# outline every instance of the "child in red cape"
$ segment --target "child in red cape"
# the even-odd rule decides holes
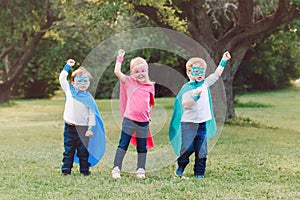
[[[149,129],[149,125],[151,110],[154,105],[154,84],[149,80],[148,71],[148,65],[144,58],[138,57],[132,59],[130,65],[130,77],[121,72],[121,65],[125,52],[126,51],[119,49],[119,56],[117,57],[114,72],[120,81],[120,110],[123,118],[121,136],[114,160],[114,166],[112,172],[112,178],[120,178],[120,172],[122,168],[122,163],[128,148],[130,141],[135,145],[138,153],[137,169],[136,174],[138,178],[145,178],[145,167],[146,163],[147,149],[153,147],[153,141]]]

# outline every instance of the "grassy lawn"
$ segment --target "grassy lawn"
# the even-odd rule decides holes
[[[186,179],[174,178],[174,171],[176,167],[174,157],[171,153],[162,155],[167,163],[161,163],[159,169],[148,172],[146,180],[138,180],[133,173],[122,173],[122,179],[114,181],[111,177],[111,160],[115,151],[108,149],[106,157],[111,158],[101,160],[99,164],[91,169],[92,173],[90,177],[81,177],[78,172],[78,165],[74,166],[72,175],[68,177],[60,177],[60,171],[63,149],[63,122],[62,117],[64,105],[64,98],[56,98],[49,100],[15,100],[11,106],[0,106],[0,199],[8,200],[13,199],[136,199],[294,199],[300,199],[300,126],[299,122],[300,112],[300,88],[270,92],[252,93],[238,97],[238,103],[236,109],[238,120],[225,125],[221,135],[208,157],[206,178],[199,180],[193,179],[192,162],[186,169]],[[172,112],[173,98],[162,98],[157,100],[157,110],[153,114],[153,130],[156,149],[149,151],[155,151],[169,144],[167,132],[169,120]],[[118,111],[115,107],[116,103],[109,100],[97,100],[105,125],[109,146],[116,146],[119,138],[120,130],[120,123],[117,118]],[[134,155],[135,149],[130,149]],[[147,161],[147,165],[154,164]]]

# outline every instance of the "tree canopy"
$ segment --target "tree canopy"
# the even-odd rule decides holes
[[[266,37],[277,31],[280,25],[300,18],[300,0],[286,0],[270,1],[246,0],[232,0],[228,1],[222,0],[218,1],[192,0],[156,1],[156,3],[152,2],[131,0],[130,3],[134,6],[135,10],[145,15],[150,19],[158,26],[171,29],[179,30],[183,30],[206,49],[215,62],[218,63],[224,50],[228,50],[232,53],[232,58],[230,62],[230,68],[226,68],[223,78],[225,85],[227,100],[227,119],[235,118],[234,106],[233,81],[237,71],[249,48],[255,40],[262,37]],[[178,43],[184,47],[185,44],[180,44],[181,41],[173,41]],[[176,23],[171,23],[170,21],[174,22],[175,19]]]
[[[33,0],[29,2],[18,0],[1,0],[1,18],[6,20],[1,20],[0,41],[1,52],[0,57],[0,102],[5,102],[9,99],[11,88],[22,89],[24,95],[30,97],[34,94],[26,95],[26,90],[31,91],[30,81],[53,86],[46,94],[52,93],[55,89],[55,80],[45,78],[47,74],[51,77],[56,76],[59,71],[59,67],[63,65],[69,55],[82,58],[96,45],[102,41],[108,36],[128,29],[147,26],[156,26],[181,32],[189,36],[204,47],[209,54],[213,61],[210,65],[213,71],[225,50],[229,50],[233,57],[223,75],[227,99],[227,119],[235,117],[233,83],[237,73],[242,72],[244,68],[251,68],[254,74],[260,71],[257,65],[253,66],[241,64],[245,58],[251,58],[255,60],[255,56],[261,50],[260,55],[270,59],[274,55],[278,55],[276,48],[283,54],[284,50],[276,47],[272,53],[263,51],[270,45],[279,44],[282,39],[293,40],[287,36],[274,36],[272,34],[284,29],[282,25],[300,18],[299,10],[300,0],[247,0],[175,0],[171,1],[165,0],[150,1],[146,0],[140,1],[135,0],[125,1],[121,0],[113,1],[109,0],[97,1],[84,0],[72,1],[49,0],[43,1]],[[177,67],[179,71],[185,71],[179,67],[184,66],[184,60],[175,59],[167,53],[157,53],[152,50],[144,50],[141,54],[148,55],[149,59],[157,61],[159,59],[166,63],[179,63]],[[269,68],[288,65],[277,58]],[[173,41],[184,48],[189,49],[184,41]],[[255,62],[262,66],[261,60],[258,56]],[[280,80],[273,75],[269,80]],[[108,85],[111,80],[109,75],[106,79]],[[290,68],[281,68],[285,73]],[[294,52],[292,60],[299,54]],[[22,83],[16,84],[21,77]],[[272,74],[272,70],[263,72]],[[54,69],[50,74],[49,68]],[[290,71],[286,74],[294,73]],[[288,48],[293,49],[290,45]]]
[[[62,20],[64,16],[52,7],[56,6],[49,1],[30,0],[30,2],[19,0],[9,1],[11,0],[1,0],[0,8],[1,16],[0,45],[1,49],[0,60],[5,66],[2,66],[1,75],[0,90],[2,91],[0,94],[0,102],[6,102],[9,98],[12,85],[23,71],[34,54],[36,48],[40,41],[48,30],[51,28],[54,22]]]

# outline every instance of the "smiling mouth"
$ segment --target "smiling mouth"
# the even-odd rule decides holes
[[[81,85],[77,87],[81,89],[86,89],[86,86],[85,85]]]
[[[141,82],[147,81],[146,80],[145,76],[140,76],[135,79]]]

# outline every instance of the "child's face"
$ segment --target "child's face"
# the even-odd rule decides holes
[[[199,82],[205,79],[205,73],[206,69],[205,67],[201,67],[196,65],[193,65],[191,69],[188,73],[189,78],[191,79],[189,80],[195,80]]]
[[[147,67],[145,66],[138,66],[136,67],[135,67],[132,69],[131,76],[135,79],[140,82],[145,82],[147,80],[148,74]]]
[[[78,75],[74,77],[74,79],[73,86],[77,89],[84,91],[87,90],[90,84],[90,81],[88,76],[86,75],[78,76]]]

